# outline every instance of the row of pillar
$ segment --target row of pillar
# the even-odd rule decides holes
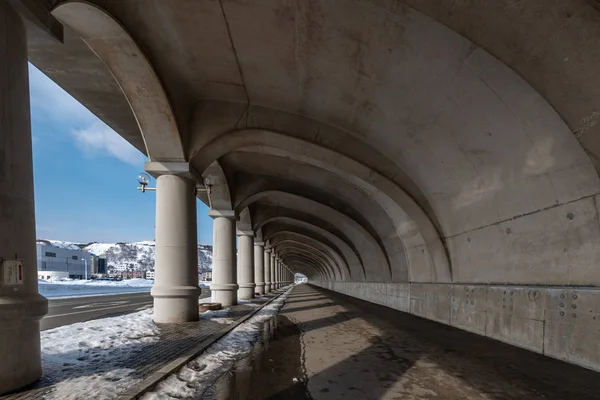
[[[155,284],[151,292],[154,298],[154,321],[161,323],[172,323],[198,320],[198,306],[197,302],[200,291],[197,284],[197,245],[196,190],[193,172],[187,163],[163,163],[151,162],[146,164],[146,170],[156,177],[156,241]],[[238,304],[238,299],[245,300],[252,299],[256,294],[262,295],[289,285],[293,280],[293,274],[287,269],[282,260],[272,247],[263,242],[255,241],[253,231],[238,231],[238,246],[236,258],[236,225],[237,217],[234,211],[210,210],[209,215],[213,220],[213,265],[211,291],[212,301],[227,306]]]
[[[27,36],[24,23],[6,0],[0,0],[0,211],[0,313],[0,395],[24,386],[38,379],[42,374],[39,321],[47,312],[47,300],[38,294],[35,247],[35,225],[32,150],[28,72]],[[154,318],[156,322],[173,323],[198,320],[198,298],[200,294],[197,271],[196,177],[190,164],[150,162],[146,167],[157,179],[156,196],[156,283],[152,290],[154,298]],[[214,221],[213,282],[211,286],[214,299],[226,306],[236,304],[238,299],[250,299],[256,293],[263,294],[282,287],[291,282],[291,275],[275,252],[267,246],[255,241],[252,234],[241,234],[239,242],[239,265],[236,264],[235,235],[236,218],[233,211],[224,212],[210,211]]]
[[[237,304],[238,299],[243,300],[253,299],[256,295],[263,295],[291,284],[293,280],[293,275],[287,268],[278,254],[268,245],[261,241],[255,241],[254,233],[250,231],[237,232],[238,242],[237,263],[236,263],[235,240],[235,231],[236,217],[233,211],[225,212],[211,210],[209,214],[214,220],[213,245],[213,281],[211,285],[212,300],[226,306]]]

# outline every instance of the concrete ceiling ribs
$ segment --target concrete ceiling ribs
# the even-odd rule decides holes
[[[474,2],[397,0],[329,0],[291,2],[282,0],[161,1],[125,0],[117,2],[68,0],[51,2],[53,16],[64,25],[64,42],[51,44],[39,38],[29,41],[30,60],[153,161],[187,162],[212,184],[211,204],[214,209],[235,211],[239,215],[238,230],[251,231],[262,240],[270,241],[290,268],[318,279],[381,282],[471,282],[600,285],[600,271],[588,267],[600,263],[600,230],[594,228],[597,214],[595,198],[600,192],[599,85],[596,65],[600,62],[600,13],[587,1],[542,2],[534,0]]]

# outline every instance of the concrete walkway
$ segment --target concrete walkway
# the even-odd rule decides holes
[[[600,399],[600,374],[472,334],[383,307],[306,285],[301,285],[294,288],[278,317],[273,336],[253,365],[248,393],[235,398],[244,399],[405,399]],[[239,385],[240,377],[230,378]],[[222,390],[226,385],[218,384]]]
[[[243,305],[228,307],[227,317],[234,321],[230,324],[223,324],[210,320],[177,324],[159,325],[160,337],[159,342],[140,346],[135,349],[127,349],[127,355],[119,367],[125,369],[131,369],[135,370],[133,377],[141,381],[126,392],[135,391],[141,388],[159,372],[170,368],[184,358],[197,354],[205,349],[243,318],[247,317],[250,313],[259,309],[257,306]],[[44,360],[44,376],[29,388],[6,396],[0,396],[0,400],[23,400],[53,398],[54,387],[59,381],[47,371],[57,367],[46,365]],[[251,302],[257,304],[261,307],[282,291],[275,292],[253,300]],[[68,379],[76,379],[92,373],[88,370],[74,371]],[[99,364],[97,370],[92,372],[102,372],[103,365]]]

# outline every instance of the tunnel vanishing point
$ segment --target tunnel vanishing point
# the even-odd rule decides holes
[[[534,0],[459,2],[452,0],[153,0],[0,0],[0,355],[0,394],[25,386],[41,376],[39,320],[47,311],[46,299],[38,294],[35,258],[35,221],[27,61],[32,63],[150,159],[144,169],[157,179],[156,232],[156,282],[153,288],[155,322],[168,323],[197,320],[196,197],[209,204],[203,183],[211,181],[210,215],[214,218],[214,297],[225,305],[287,284],[295,271],[307,275],[311,284],[423,317],[592,369],[600,370],[600,72],[600,7],[595,0],[544,1]]]

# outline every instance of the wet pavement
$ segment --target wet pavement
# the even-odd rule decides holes
[[[600,399],[600,374],[473,334],[387,308],[307,285],[299,285],[294,288],[278,316],[265,323],[260,339],[249,356],[237,362],[233,369],[219,378],[203,395],[204,400],[239,399],[407,399]]]

